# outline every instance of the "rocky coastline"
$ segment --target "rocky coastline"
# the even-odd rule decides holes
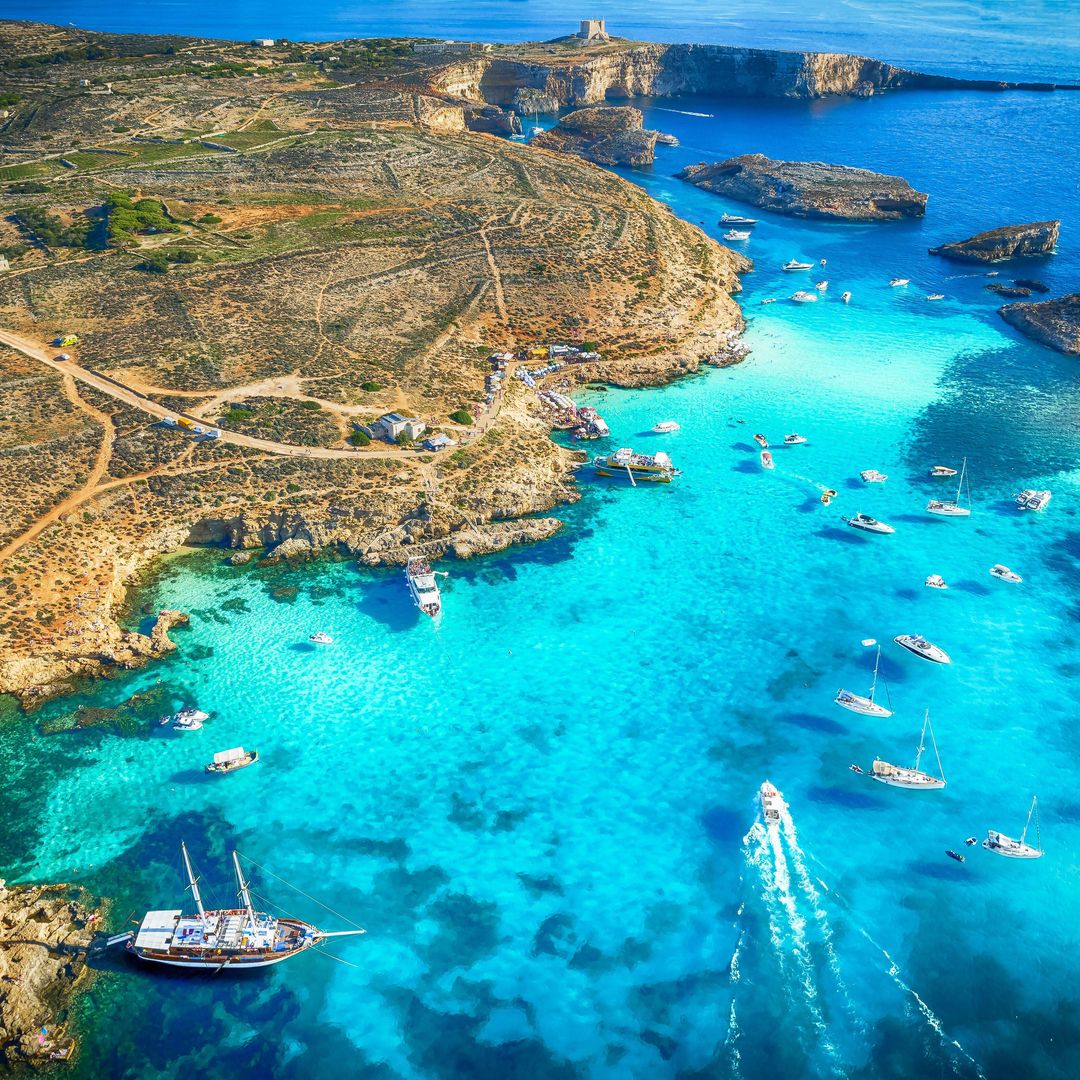
[[[1029,337],[1062,353],[1080,356],[1080,293],[1073,293],[1062,297],[1038,302],[1023,302],[1006,305],[999,309],[1000,316],[1012,326]]]
[[[1024,224],[1005,226],[985,231],[961,241],[947,243],[928,249],[930,254],[957,261],[972,262],[996,262],[1024,256],[1040,256],[1052,253],[1059,239],[1060,220],[1048,220]]]
[[[689,166],[677,174],[678,178],[704,189],[764,209],[791,216],[860,222],[887,221],[924,216],[928,195],[915,190],[905,179],[856,168],[819,162],[780,161],[758,154],[748,154],[709,164],[704,162]]]
[[[606,106],[579,109],[563,116],[554,128],[536,135],[531,142],[532,146],[567,153],[572,153],[598,164],[640,166],[652,164],[655,159],[655,147],[659,136],[658,132],[644,129],[642,110],[628,106]]]

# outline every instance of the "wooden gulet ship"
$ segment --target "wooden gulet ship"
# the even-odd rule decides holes
[[[126,942],[127,946],[140,960],[170,966],[219,972],[225,970],[245,970],[273,965],[310,950],[327,938],[363,934],[363,929],[328,932],[297,918],[279,918],[254,909],[249,890],[236,851],[232,855],[241,907],[207,911],[204,907],[196,876],[193,872],[186,845],[182,844],[183,863],[197,911],[195,915],[184,915],[182,910],[149,911],[144,917],[138,930],[110,939],[110,943]]]

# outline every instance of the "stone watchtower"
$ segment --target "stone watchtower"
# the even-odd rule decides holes
[[[577,37],[584,41],[603,41],[608,40],[608,36],[605,26],[605,20],[599,19],[588,19],[580,21],[580,27]]]

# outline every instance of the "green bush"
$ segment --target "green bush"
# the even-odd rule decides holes
[[[319,411],[323,408],[317,401],[305,400],[300,403],[302,407],[310,411]]]
[[[411,441],[405,431],[401,431],[395,438],[395,442],[400,446],[407,446]]]
[[[449,419],[457,424],[466,425],[472,424],[474,419],[472,415],[464,408],[459,408],[450,414]]]
[[[166,273],[170,267],[169,259],[163,254],[158,251],[148,255],[144,260],[137,264],[137,268],[145,272],[160,273]]]
[[[30,181],[12,185],[7,191],[12,194],[28,194],[43,193],[49,191],[48,186],[36,181]]]
[[[375,381],[366,381],[361,384],[361,389],[366,392],[376,392],[382,390],[382,385]]]
[[[17,104],[21,99],[19,94],[13,91],[8,91],[4,92],[0,92],[0,107],[11,106]]]
[[[348,442],[352,445],[358,447],[364,447],[370,445],[371,441],[370,437],[364,432],[356,430],[348,438]]]
[[[60,218],[42,209],[28,207],[16,210],[14,216],[24,227],[46,245],[53,246],[85,247],[90,230],[90,222],[86,220],[79,220],[66,227]]]
[[[179,264],[190,264],[198,261],[198,254],[190,249],[185,249],[181,248],[172,250],[167,253],[167,257],[171,262]]]
[[[219,216],[212,213],[206,213],[198,219],[199,223],[206,224],[219,224],[223,219]]]
[[[221,423],[226,424],[243,420],[248,419],[254,415],[254,410],[241,407],[231,407],[220,419]]]

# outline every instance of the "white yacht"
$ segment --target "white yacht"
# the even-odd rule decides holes
[[[818,298],[816,294],[805,291],[801,290],[794,293],[789,299],[797,303],[812,303],[816,302]]]
[[[941,664],[951,664],[951,658],[947,652],[923,637],[918,635],[898,635],[893,639],[896,644],[915,655],[934,663]]]
[[[750,239],[751,235],[750,231],[744,230],[729,229],[726,233],[723,234],[723,239],[727,241],[745,241]]]
[[[881,472],[875,469],[868,469],[860,472],[860,478],[866,483],[883,483],[888,480],[888,475]]]
[[[1045,509],[1052,497],[1051,491],[1047,490],[1024,489],[1014,496],[1018,508],[1024,510],[1041,511]]]
[[[944,294],[937,293],[935,294],[930,294],[926,296],[926,300],[932,302],[944,300],[945,298]]]
[[[948,585],[940,574],[931,574],[926,578],[924,583],[926,587],[942,590],[948,590]]]
[[[877,758],[873,762],[870,774],[871,778],[887,785],[919,790],[943,789],[946,784],[932,727],[929,723],[928,709],[924,716],[924,721],[914,766],[910,768],[896,766]],[[925,749],[925,735],[929,728],[938,769],[938,776],[933,776],[920,770],[919,766]]]
[[[429,562],[422,559],[412,559],[408,563],[405,571],[409,590],[414,602],[423,613],[433,618],[441,612],[441,594]]]
[[[827,280],[823,280],[816,283],[816,289],[822,293],[828,289],[829,282]]]
[[[971,515],[970,502],[970,491],[967,492],[967,506],[961,506],[960,501],[966,478],[966,458],[964,458],[955,499],[951,500],[939,500],[933,499],[929,501],[926,508],[927,512],[940,516],[951,517],[966,517]]]
[[[804,263],[793,259],[782,265],[782,269],[788,272],[809,270],[813,268],[813,263]]]
[[[786,804],[779,790],[767,780],[760,785],[759,794],[762,810],[766,825],[778,825],[781,819],[782,812],[786,808]]]
[[[863,644],[877,646],[873,677],[869,696],[858,695],[840,688],[834,699],[835,703],[848,710],[862,715],[880,717],[888,717],[893,714],[892,710],[886,708],[875,702],[874,698],[876,690],[881,651],[880,646],[877,642],[871,639]]]
[[[1041,847],[1041,840],[1037,812],[1037,798],[1033,797],[1032,802],[1024,829],[1019,840],[1014,839],[994,830],[988,830],[988,835],[982,846],[987,850],[1000,855],[1012,858],[1029,859],[1041,858],[1044,853]],[[1035,816],[1037,846],[1032,846],[1026,843],[1026,837],[1033,815]]]
[[[653,426],[652,431],[655,433],[670,433],[680,430],[680,426],[675,420],[668,420],[659,422]]]
[[[1003,564],[995,564],[989,571],[990,575],[1007,582],[1012,583],[1022,583],[1022,577]]]
[[[899,287],[906,286],[910,283],[910,279],[898,278],[894,278],[889,281],[890,287]]]
[[[719,220],[723,224],[733,226],[752,226],[758,224],[758,219],[724,213]]]
[[[933,477],[951,477],[957,475],[957,470],[945,466],[935,465],[930,467],[929,474]]]
[[[862,531],[879,534],[895,534],[895,529],[891,526],[868,515],[859,512],[851,517],[841,517],[848,526]]]
[[[203,722],[209,718],[209,713],[187,705],[172,717],[174,730],[198,730],[203,726]]]
[[[797,433],[790,433],[785,436],[783,441],[786,446],[798,445],[808,443],[808,438]]]
[[[310,636],[309,641],[318,644],[330,644],[334,642],[332,636],[322,631],[318,631]]]

